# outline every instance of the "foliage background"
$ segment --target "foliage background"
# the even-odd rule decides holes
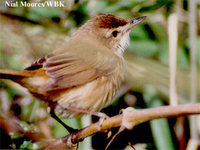
[[[168,19],[171,14],[177,14],[179,20],[178,29],[177,68],[176,83],[178,99],[178,103],[190,103],[190,75],[190,62],[189,19],[189,0],[106,0],[62,0],[66,3],[64,8],[47,7],[43,8],[5,7],[5,1],[1,0],[0,5],[0,68],[10,68],[20,70],[28,66],[34,61],[50,52],[69,38],[72,33],[87,20],[92,16],[100,12],[110,13],[122,18],[129,19],[141,16],[148,16],[146,22],[133,28],[130,35],[131,43],[125,55],[129,68],[127,75],[127,79],[112,105],[102,110],[109,116],[117,115],[121,109],[131,106],[139,109],[169,104],[169,76],[168,65],[170,61],[169,55],[168,28]],[[32,97],[26,90],[15,84],[5,80],[0,80],[0,100],[1,124],[4,119],[14,118],[18,120],[18,124],[26,131],[34,132],[39,129],[46,140],[67,135],[65,129],[55,121],[50,118],[46,110],[46,104]],[[200,128],[200,120],[197,116],[196,127],[191,129],[191,124],[188,118],[183,118],[161,119],[141,124],[131,131],[126,131],[120,134],[114,141],[109,149],[129,149],[128,142],[134,145],[135,148],[148,149],[184,149],[188,148],[191,138],[190,134],[192,130],[195,130],[199,138]],[[23,133],[13,133],[7,132],[6,127],[0,129],[0,148],[31,149],[40,149],[41,145],[40,141]],[[104,149],[108,142],[107,133],[100,133],[82,142],[79,149]],[[199,70],[200,64],[200,52],[199,19],[197,19],[197,35],[196,39],[197,49],[197,85],[196,89],[197,93],[197,100],[199,100],[200,78]],[[81,119],[63,119],[63,121],[75,128],[80,128],[90,123],[90,117],[85,117]],[[47,0],[25,0],[28,2],[44,2]],[[94,122],[99,118],[92,117],[91,121]],[[112,129],[113,134],[119,129]],[[199,18],[199,9],[197,9],[197,15]],[[199,7],[198,1],[195,7]]]

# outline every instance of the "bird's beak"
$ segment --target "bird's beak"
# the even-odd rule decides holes
[[[128,28],[129,31],[130,29],[144,21],[146,18],[146,16],[141,17],[137,18],[136,18],[129,21]]]

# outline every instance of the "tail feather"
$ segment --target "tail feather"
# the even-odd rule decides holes
[[[20,71],[18,70],[4,69],[0,69],[0,79],[12,79],[10,80],[14,79],[12,80],[19,78],[21,78],[30,77],[32,74],[33,76],[32,72],[24,70]]]

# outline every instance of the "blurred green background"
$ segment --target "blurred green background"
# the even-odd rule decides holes
[[[130,19],[142,16],[147,16],[147,20],[144,23],[134,27],[130,34],[130,45],[124,56],[128,65],[126,82],[124,82],[122,87],[113,104],[102,110],[109,116],[117,115],[121,109],[131,106],[139,109],[160,106],[169,104],[169,63],[171,59],[169,56],[169,43],[168,28],[170,23],[169,18],[172,14],[176,14],[178,21],[178,29],[177,33],[172,33],[178,35],[177,47],[177,64],[176,71],[177,103],[190,103],[190,81],[194,77],[190,75],[190,26],[195,25],[189,23],[190,19],[190,12],[189,8],[190,0],[87,0],[63,0],[65,7],[47,7],[43,8],[35,7],[5,7],[5,0],[1,0],[0,5],[0,68],[9,68],[21,70],[26,67],[39,58],[49,53],[63,42],[68,40],[71,34],[86,21],[99,12],[109,13],[125,19]],[[0,98],[1,126],[6,119],[12,118],[17,120],[19,125],[25,130],[31,132],[40,131],[41,135],[36,138],[34,136],[21,133],[10,132],[10,130],[3,126],[0,131],[0,148],[29,149],[41,149],[42,145],[41,140],[49,140],[67,135],[65,129],[48,115],[46,105],[33,97],[24,89],[14,83],[4,80],[0,80]],[[129,142],[137,149],[164,149],[168,150],[179,149],[185,149],[189,147],[189,141],[191,141],[191,123],[187,117],[179,118],[161,119],[141,124],[130,131],[126,131],[117,136],[109,149],[130,149]],[[109,141],[107,138],[107,133],[100,133],[85,140],[80,144],[79,149],[104,149]],[[196,59],[197,70],[196,89],[196,99],[200,101],[200,75],[199,71],[200,67],[200,36],[199,19],[194,23],[197,27],[197,36],[195,39],[197,48]],[[99,118],[87,117],[76,119],[61,119],[73,128],[81,128],[94,122]],[[199,138],[200,128],[200,120],[198,116],[194,130]],[[197,9],[196,14],[199,18],[199,8],[200,4],[198,0],[195,4]],[[24,2],[40,2],[44,3],[46,0],[24,0]],[[118,129],[113,129],[112,134],[116,133]],[[17,0],[20,4],[22,0]],[[13,0],[13,3],[17,1]]]

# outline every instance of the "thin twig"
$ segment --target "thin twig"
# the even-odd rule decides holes
[[[193,1],[189,1],[189,11],[190,9],[189,18],[189,30],[190,48],[190,62],[191,60],[190,67],[191,82],[190,85],[190,97],[191,103],[192,103],[196,102],[197,98],[197,66],[196,62],[197,46],[196,47],[197,41],[196,42],[197,36],[197,19],[196,21],[197,15],[197,0],[191,0]],[[195,139],[198,139],[198,134],[196,126],[196,118],[192,117],[191,118],[190,123],[191,137]]]
[[[169,15],[168,24],[168,29],[169,47],[169,65],[169,73],[170,81],[169,86],[170,98],[170,105],[177,105],[178,103],[177,93],[176,86],[176,72],[177,50],[178,31],[178,17],[176,13]]]

